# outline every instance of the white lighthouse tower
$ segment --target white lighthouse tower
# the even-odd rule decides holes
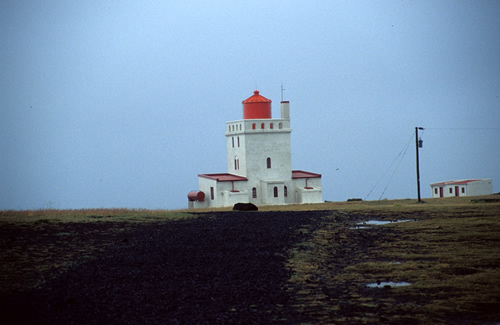
[[[214,174],[198,174],[200,191],[193,191],[188,194],[189,208],[216,206],[230,206],[239,202],[249,202],[267,205],[298,203],[311,203],[322,202],[321,175],[303,171],[292,171],[291,162],[290,120],[289,101],[281,101],[281,118],[273,119],[271,115],[271,100],[262,97],[257,89],[252,96],[243,101],[243,119],[226,123],[227,167],[228,173]]]

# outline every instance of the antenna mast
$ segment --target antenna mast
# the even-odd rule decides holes
[[[283,88],[283,84],[281,84],[281,100],[282,102],[284,98],[283,97],[283,93],[285,89]]]

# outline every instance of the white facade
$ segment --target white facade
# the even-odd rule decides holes
[[[473,179],[471,180],[455,180],[436,183],[430,184],[431,188],[432,198],[447,197],[472,196],[485,195],[492,194],[493,190],[492,183],[492,179]]]
[[[251,112],[253,107],[245,108],[246,101],[243,101],[244,109],[249,110],[253,117],[226,123],[225,131],[227,151],[227,173],[198,175],[199,181],[199,191],[204,192],[204,200],[197,200],[194,195],[189,196],[188,208],[232,206],[236,203],[253,203],[257,205],[270,205],[300,203],[317,203],[322,202],[321,175],[303,171],[292,171],[291,162],[291,135],[289,107],[289,102],[281,102],[281,118],[277,119],[267,118],[253,118],[261,113]],[[270,101],[259,95],[257,90],[251,98],[264,99],[266,102],[253,101],[256,103],[268,103],[270,110]]]

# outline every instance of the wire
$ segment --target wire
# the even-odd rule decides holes
[[[425,128],[425,130],[500,130],[500,128]]]
[[[405,146],[398,154],[386,171],[384,173],[382,176],[376,183],[369,192],[364,199],[365,201],[375,188],[385,176],[387,173],[392,167],[402,153],[404,154],[409,146],[414,137],[414,133],[412,131],[412,135],[410,138],[408,142]],[[385,193],[385,188],[384,191]]]
[[[406,147],[404,150],[403,154],[392,174],[390,177],[388,182],[381,195],[378,200],[379,201],[380,201],[390,183],[400,164],[403,159],[403,158],[406,153],[408,149],[412,139],[413,139],[413,135],[412,137],[406,146]]]

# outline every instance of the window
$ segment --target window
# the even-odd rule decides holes
[[[273,129],[273,123],[270,123],[270,129]]]
[[[228,132],[231,132],[231,126],[228,126]]]
[[[234,149],[234,137],[232,137],[232,146]]]
[[[265,123],[261,123],[261,129],[264,129],[265,127]]]
[[[240,147],[240,139],[238,135],[237,140],[237,146]]]
[[[232,130],[234,133],[234,125],[232,125]]]
[[[256,129],[256,125],[254,122],[252,125],[252,129]]]
[[[210,187],[210,194],[211,200],[214,200],[214,187]]]
[[[267,168],[271,168],[271,158],[268,157],[267,160]]]
[[[436,187],[434,190],[434,194],[438,194],[438,190]]]
[[[234,159],[234,169],[237,170],[237,159]]]
[[[255,187],[253,187],[252,190],[252,198],[257,198],[257,191]]]
[[[278,187],[274,187],[274,197],[278,197]]]
[[[280,122],[279,125],[279,129],[282,129],[283,127],[283,123]]]
[[[449,188],[449,193],[453,193],[453,188]]]
[[[462,193],[465,193],[465,187],[462,187],[461,190]]]
[[[287,197],[287,186],[284,186],[284,197]]]

